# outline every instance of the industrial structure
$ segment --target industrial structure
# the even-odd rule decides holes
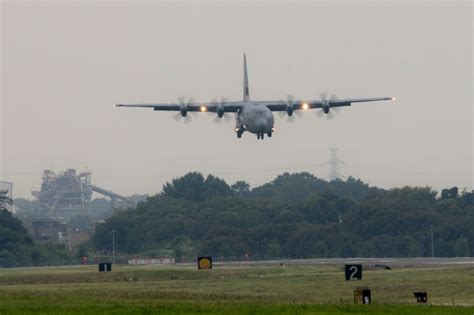
[[[29,217],[22,217],[22,219],[34,239],[40,242],[50,242],[64,244],[71,250],[84,241],[90,238],[94,230],[95,223],[92,218],[90,203],[94,192],[110,198],[112,209],[130,207],[134,206],[134,202],[120,195],[92,184],[92,172],[87,172],[77,173],[75,169],[69,169],[57,174],[51,170],[45,170],[43,173],[41,186],[39,190],[32,191],[32,195],[37,199],[38,205],[35,212]],[[82,225],[77,223],[82,221]]]
[[[89,215],[89,204],[93,192],[101,194],[110,198],[113,209],[114,208],[133,206],[133,202],[130,201],[125,197],[102,188],[92,185],[91,172],[85,172],[77,174],[75,169],[69,169],[58,174],[54,173],[51,169],[43,172],[41,188],[40,190],[32,192],[33,196],[39,201],[39,208],[37,214],[38,217],[59,218],[64,218],[69,219],[78,215]]]

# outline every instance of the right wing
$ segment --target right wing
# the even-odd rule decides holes
[[[341,99],[332,99],[327,101],[323,100],[294,101],[293,100],[293,104],[294,110],[304,110],[322,108],[328,105],[331,107],[336,107],[351,106],[352,103],[368,102],[379,101],[394,100],[396,98],[390,97],[375,97],[373,98],[363,98]],[[259,103],[264,105],[268,107],[272,111],[286,111],[288,107],[288,101],[260,101]]]

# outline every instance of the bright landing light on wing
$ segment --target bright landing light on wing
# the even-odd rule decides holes
[[[302,109],[304,110],[308,110],[309,109],[309,105],[307,103],[303,103],[302,105]]]
[[[396,99],[396,97],[392,97],[391,100],[395,101]]]
[[[201,106],[200,109],[201,112],[206,112],[207,111],[207,107],[205,106]]]

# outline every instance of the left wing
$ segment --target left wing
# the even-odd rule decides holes
[[[222,101],[220,102],[214,101],[216,102],[200,103],[191,102],[173,103],[161,103],[139,104],[115,104],[114,107],[124,107],[147,108],[151,108],[156,111],[165,111],[206,112],[237,112],[242,106],[241,102],[226,102]]]
[[[367,102],[378,101],[395,100],[395,97],[376,97],[374,98],[364,98],[342,99],[315,100],[301,101],[259,101],[258,103],[266,106],[272,111],[287,111],[289,105],[291,104],[294,110],[304,110],[320,108],[329,107],[336,107],[351,106],[352,103]]]

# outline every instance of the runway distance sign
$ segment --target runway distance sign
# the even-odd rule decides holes
[[[212,257],[210,256],[200,256],[202,257],[198,257],[198,269],[212,269]]]
[[[355,280],[361,280],[362,278],[362,265],[360,264],[346,264],[345,267],[345,279],[346,281]]]
[[[100,263],[98,264],[99,270],[99,272],[111,272],[112,270],[112,264],[110,263]]]

